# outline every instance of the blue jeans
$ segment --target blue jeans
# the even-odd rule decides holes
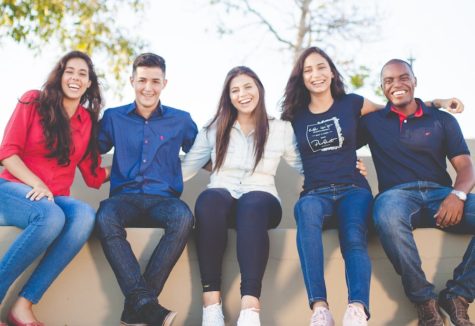
[[[87,240],[93,229],[94,225],[95,211],[87,204],[67,196],[54,196],[54,202],[44,198],[38,201],[31,201],[24,197],[32,188],[24,184],[0,179],[0,225],[15,226],[24,229],[11,245],[0,261],[0,303],[11,285],[24,270],[37,258],[44,253],[44,255],[20,293],[20,295],[36,304],[55,279],[78,252]]]
[[[349,296],[349,302],[357,302],[363,304],[369,317],[369,293],[371,273],[371,264],[367,249],[367,236],[372,204],[372,196],[369,190],[352,185],[332,185],[325,187],[317,188],[309,192],[299,199],[295,206],[294,210],[297,226],[297,245],[302,269],[310,306],[316,301],[327,301],[327,296],[324,278],[324,264],[322,236],[322,230],[328,226],[334,225],[338,226],[341,252],[345,261],[345,273]]]
[[[156,301],[171,271],[186,245],[189,234],[193,226],[193,216],[187,205],[178,198],[166,198],[158,195],[136,194],[118,194],[101,202],[97,215],[96,224],[104,252],[114,272],[120,287],[125,297],[125,304],[137,311],[145,304],[152,301]],[[125,227],[143,227],[164,228],[165,232],[152,254],[145,271],[142,276],[139,264],[126,237]]]
[[[399,185],[385,191],[378,196],[375,201],[373,214],[375,226],[378,232],[382,246],[397,272],[401,276],[405,293],[412,302],[419,303],[437,297],[434,291],[434,286],[428,282],[421,267],[421,261],[412,232],[414,228],[423,227],[436,228],[434,216],[441,203],[453,189],[449,187],[444,187],[432,182],[419,181]],[[475,238],[472,238],[462,262],[454,271],[453,279],[447,282],[447,293],[462,296],[471,302],[474,298],[475,292]],[[464,215],[461,222],[457,225],[445,228],[444,231],[456,233],[475,234],[475,198],[474,194],[469,194],[464,206]]]

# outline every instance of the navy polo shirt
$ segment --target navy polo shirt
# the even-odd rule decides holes
[[[400,123],[398,113],[391,111],[392,104],[388,103],[384,109],[367,115],[361,118],[359,135],[361,143],[368,143],[371,151],[377,174],[380,193],[394,186],[415,181],[430,181],[445,186],[452,186],[452,181],[447,171],[446,158],[450,159],[459,155],[470,154],[459,125],[455,118],[447,112],[426,107],[420,99],[415,99],[422,108],[422,115],[417,117],[413,114],[405,119]]]
[[[121,193],[138,193],[158,195],[166,197],[179,197],[183,190],[183,182],[179,154],[181,149],[185,152],[189,152],[197,133],[197,128],[189,113],[184,111],[159,104],[157,108],[149,118],[145,119],[136,112],[136,102],[130,104],[105,110],[103,117],[100,122],[99,145],[101,153],[106,153],[114,147],[113,161],[110,180],[110,195]]]
[[[355,94],[347,94],[335,100],[329,109],[325,112],[316,114],[311,112],[308,108],[303,108],[296,113],[292,123],[302,161],[304,173],[304,189],[303,194],[313,189],[334,184],[354,184],[369,189],[369,185],[356,167],[356,134],[364,98]]]

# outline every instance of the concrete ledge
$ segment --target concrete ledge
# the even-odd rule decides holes
[[[123,302],[123,297],[97,239],[94,236],[53,284],[35,309],[40,319],[48,325],[114,325],[118,325]],[[308,325],[310,315],[295,242],[296,231],[292,229],[278,229],[270,231],[271,243],[270,257],[264,280],[262,296],[262,325]],[[400,281],[375,237],[371,237],[369,247],[373,268],[371,291],[371,325],[416,325],[416,312],[404,295]],[[178,312],[176,325],[201,325],[201,290],[198,264],[194,244],[191,240],[174,269],[159,299],[162,304]],[[437,289],[442,289],[446,279],[450,278],[453,269],[461,260],[470,236],[450,235],[434,229],[422,229],[414,231],[427,276],[436,284]],[[347,301],[344,266],[339,249],[337,232],[333,230],[324,231],[325,263],[325,274],[330,305],[338,325],[341,320]],[[239,308],[239,271],[235,250],[235,231],[229,231],[229,241],[224,260],[223,285],[223,299],[227,325],[235,324]],[[158,229],[128,229],[128,237],[143,268],[163,231]],[[21,230],[13,227],[0,227],[0,257]],[[6,308],[12,303],[32,268],[11,287],[3,306],[2,317],[5,318]],[[475,317],[475,308],[471,307],[470,314]]]

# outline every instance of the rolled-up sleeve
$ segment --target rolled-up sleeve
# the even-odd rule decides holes
[[[79,162],[78,167],[81,173],[86,184],[90,187],[98,189],[104,182],[106,175],[105,168],[100,167],[101,161],[101,157],[99,157],[98,166],[96,169],[94,175],[91,171],[92,159],[92,155],[88,154],[84,159]]]
[[[18,155],[24,152],[27,135],[33,116],[34,111],[31,102],[35,100],[35,94],[34,90],[29,92],[25,93],[19,101],[5,129],[2,143],[0,146],[0,162],[9,157],[16,154]]]

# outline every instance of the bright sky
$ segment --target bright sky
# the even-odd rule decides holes
[[[215,16],[195,1],[153,1],[139,27],[134,30],[152,45],[147,50],[161,55],[166,59],[168,84],[162,95],[162,103],[189,111],[200,127],[214,114],[224,78],[228,70],[237,65],[246,65],[255,70],[262,80],[266,89],[267,103],[270,114],[279,116],[278,103],[291,68],[290,55],[280,50],[278,44],[270,42],[270,38],[255,41],[260,34],[248,30],[220,39],[215,32]],[[475,72],[475,62],[472,58],[475,51],[475,44],[473,40],[475,0],[436,1],[432,0],[365,0],[370,4],[377,4],[382,14],[379,41],[365,44],[353,51],[359,63],[367,65],[373,75],[378,76],[381,67],[388,59],[415,57],[414,70],[418,80],[416,95],[425,100],[456,96],[465,103],[465,112],[457,117],[467,138],[475,138],[475,129],[472,122],[475,118],[475,102],[472,76]],[[0,132],[1,134],[19,98],[26,90],[40,88],[52,67],[63,53],[56,49],[47,49],[38,57],[24,47],[3,41],[0,51]],[[133,101],[133,94],[130,87],[126,87],[122,101],[110,93],[105,93],[106,107],[115,106]],[[371,89],[356,92],[375,101],[381,101],[373,95]],[[124,67],[126,71],[130,71],[130,67]]]

